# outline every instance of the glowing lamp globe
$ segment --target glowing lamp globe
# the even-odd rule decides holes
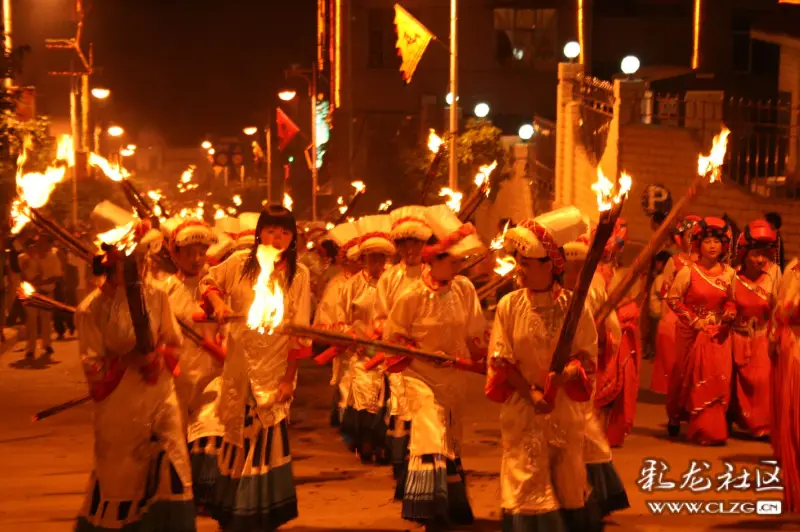
[[[481,102],[475,105],[474,112],[475,116],[480,118],[484,118],[489,115],[490,110],[490,106],[485,102]]]
[[[523,140],[529,140],[533,137],[534,133],[534,127],[530,124],[523,124],[519,129],[518,133],[519,137]]]
[[[278,93],[278,96],[280,100],[285,101],[291,101],[295,98],[296,94],[296,91],[292,90],[283,90]]]
[[[568,59],[573,60],[579,56],[581,51],[581,48],[579,43],[575,41],[572,41],[567,43],[564,47],[563,52]]]
[[[621,71],[627,75],[633,75],[639,70],[640,66],[640,62],[638,58],[634,56],[630,55],[624,58],[621,62]]]
[[[210,149],[212,147],[212,143],[209,141],[207,140],[202,142],[201,147],[206,150]]]
[[[446,97],[446,101],[447,105],[452,105],[453,103],[453,96],[451,92],[449,93],[448,93]],[[456,100],[459,101],[460,101],[460,97],[457,97]]]
[[[96,87],[91,90],[92,96],[98,99],[102,100],[108,98],[110,95],[110,90],[105,88]]]
[[[245,135],[250,136],[255,135],[257,131],[257,129],[258,128],[250,126],[252,127],[244,127],[243,131]]]
[[[115,137],[119,137],[123,135],[124,134],[124,130],[122,127],[118,126],[112,126],[108,128],[107,132],[110,136]]]

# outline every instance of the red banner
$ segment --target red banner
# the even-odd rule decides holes
[[[278,143],[278,148],[281,152],[286,148],[299,131],[298,126],[284,113],[282,109],[278,108],[276,119]]]

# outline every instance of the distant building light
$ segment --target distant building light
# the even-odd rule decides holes
[[[525,124],[520,127],[518,132],[519,136],[522,140],[529,140],[533,137],[534,133],[534,129],[533,125],[529,124]]]
[[[519,48],[514,48],[512,53],[515,59],[521,61],[524,57],[524,50]]]

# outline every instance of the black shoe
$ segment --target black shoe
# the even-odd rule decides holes
[[[44,349],[44,354],[48,356],[54,354],[54,350],[52,347],[48,347]]]
[[[680,432],[680,424],[674,424],[670,423],[667,425],[668,435],[673,438],[674,438],[679,436]]]
[[[32,352],[28,352],[25,354],[25,358],[29,360],[33,360],[35,357],[35,353],[31,351]]]

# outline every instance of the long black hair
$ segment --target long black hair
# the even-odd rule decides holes
[[[271,226],[283,228],[291,232],[293,238],[288,248],[281,253],[281,258],[286,261],[287,273],[287,286],[291,286],[297,270],[297,226],[295,218],[291,211],[280,205],[269,205],[262,210],[258,220],[255,232],[255,241],[243,268],[242,277],[255,281],[260,273],[260,267],[257,257],[257,251],[260,244],[260,236],[264,228]]]

